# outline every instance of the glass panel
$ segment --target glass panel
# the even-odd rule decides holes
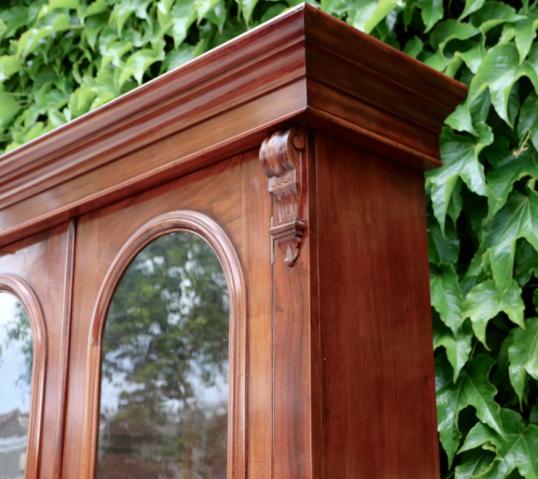
[[[115,292],[110,306],[105,328],[103,342],[98,464],[97,478],[164,479],[220,479],[226,477],[227,437],[229,303],[225,276],[217,258],[205,241],[189,232],[177,232],[160,237],[143,249],[129,266]]]
[[[0,439],[0,479],[22,479],[24,475],[26,456],[28,432],[28,420],[31,401],[32,343],[31,330],[27,315],[21,302],[12,294],[0,291]]]

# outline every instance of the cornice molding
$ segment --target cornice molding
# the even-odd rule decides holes
[[[91,112],[0,157],[0,245],[18,239],[23,229],[26,235],[107,204],[220,160],[224,157],[257,147],[266,136],[291,124],[319,129],[399,162],[421,169],[439,166],[438,137],[444,119],[465,96],[465,87],[398,51],[307,4],[303,4],[219,47]],[[172,153],[164,153],[154,146],[158,142],[173,145]],[[132,161],[132,154],[144,160]]]

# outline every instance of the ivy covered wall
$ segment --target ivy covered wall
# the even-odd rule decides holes
[[[538,194],[535,187],[538,176],[538,44],[534,39],[538,23],[538,2],[469,0],[321,0],[320,8],[400,49],[435,68],[470,85],[469,97],[447,120],[440,142],[444,166],[427,174],[431,279],[437,382],[437,403],[444,478],[538,478]],[[95,108],[146,81],[284,11],[297,1],[243,0],[4,0],[0,7],[0,150],[9,150]]]

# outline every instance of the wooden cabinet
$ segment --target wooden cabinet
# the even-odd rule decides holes
[[[136,370],[137,380],[128,379],[133,363],[124,353],[137,337],[117,335],[116,340],[124,343],[123,355],[106,357],[103,348],[110,305],[133,260],[152,242],[169,233],[188,232],[205,243],[218,262],[226,292],[221,308],[226,308],[226,357],[205,372],[227,370],[225,457],[221,461],[229,479],[435,478],[439,476],[430,313],[423,169],[439,166],[438,139],[443,119],[466,95],[462,85],[307,5],[295,9],[84,116],[0,158],[0,288],[23,296],[6,277],[23,281],[38,299],[26,309],[29,316],[43,315],[43,338],[34,340],[34,389],[35,408],[25,477],[87,479],[95,477],[121,477],[119,473],[96,473],[100,459],[99,438],[103,433],[103,361],[127,365],[106,375],[124,392],[116,396],[125,403],[143,377],[158,390],[146,390],[157,397],[166,386],[162,367],[191,379],[203,362],[188,366],[185,357],[169,348],[171,367],[155,362],[152,369]],[[149,432],[143,424],[150,407],[138,409],[138,431],[133,422],[105,426],[120,442],[113,459],[133,478],[143,473],[145,454],[182,453],[192,464],[206,453],[189,444],[185,426],[171,418],[177,404],[188,404],[192,415],[191,393],[168,392],[160,425]],[[199,300],[184,292],[172,325],[177,325]],[[190,477],[172,462],[155,477]],[[120,311],[120,326],[133,325],[133,302]],[[159,433],[184,438],[159,449]],[[195,268],[187,250],[183,266],[170,266],[169,271]],[[164,288],[156,297],[166,299],[174,292]],[[150,434],[153,442],[150,449],[140,445]],[[153,363],[147,345],[144,366]],[[202,387],[203,380],[191,380],[190,388]],[[197,313],[195,324],[212,315]],[[163,345],[160,328],[150,327]],[[206,386],[213,392],[219,379]],[[194,282],[183,278],[177,287]],[[157,286],[148,282],[151,295]],[[206,331],[216,332],[209,322]]]

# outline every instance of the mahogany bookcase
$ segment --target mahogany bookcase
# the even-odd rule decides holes
[[[257,28],[0,158],[0,287],[20,296],[32,321],[42,323],[39,342],[34,337],[33,413],[25,477],[91,479],[95,472],[99,404],[100,348],[107,308],[117,282],[135,254],[150,241],[170,231],[189,230],[203,238],[215,252],[225,273],[230,300],[230,352],[227,465],[228,479],[421,479],[439,477],[423,170],[439,166],[438,139],[443,120],[465,96],[465,86],[306,4]]]

